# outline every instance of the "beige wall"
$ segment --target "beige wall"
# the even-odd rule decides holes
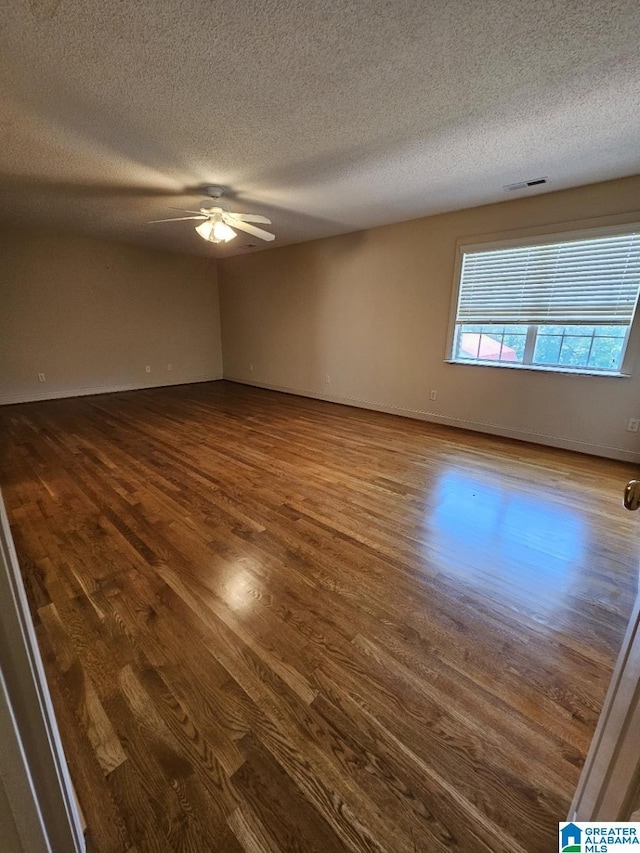
[[[582,220],[615,216],[627,221],[640,219],[640,181],[637,177],[470,209],[342,236],[224,260],[219,263],[224,367],[227,378],[434,420],[455,425],[640,461],[639,435],[626,432],[627,418],[640,416],[640,362],[636,365],[632,379],[566,375],[444,363],[457,239],[479,235],[508,234],[524,228],[529,233],[566,230]],[[435,403],[428,398],[431,388],[438,392]]]
[[[219,378],[222,374],[216,265],[211,260],[82,237],[28,232],[22,229],[0,229],[0,403],[205,380]],[[46,383],[38,382],[38,373],[45,373]],[[145,365],[151,365],[151,373],[145,373]]]

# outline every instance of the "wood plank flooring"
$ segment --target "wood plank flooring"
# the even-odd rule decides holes
[[[546,853],[556,848],[556,824],[566,816],[637,590],[640,519],[621,508],[621,493],[633,466],[226,383],[203,384],[0,408],[0,477],[71,771],[88,825],[93,853],[337,851]]]

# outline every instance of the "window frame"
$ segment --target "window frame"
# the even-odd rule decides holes
[[[463,255],[467,253],[531,246],[539,246],[584,239],[596,239],[609,236],[622,236],[640,231],[640,221],[621,220],[609,225],[594,224],[590,226],[586,223],[568,230],[528,229],[522,232],[510,232],[514,236],[486,235],[457,239],[456,252],[444,363],[469,367],[487,367],[520,371],[534,371],[558,375],[585,375],[612,378],[627,378],[631,376],[637,352],[640,348],[640,323],[638,319],[640,312],[640,298],[625,338],[625,348],[619,371],[592,370],[586,367],[565,367],[523,363],[458,359],[454,358],[456,318],[461,280]]]

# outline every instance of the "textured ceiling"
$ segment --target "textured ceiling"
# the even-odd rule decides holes
[[[171,207],[191,207],[203,197],[198,187],[212,182],[229,188],[234,210],[270,215],[276,246],[507,198],[503,184],[545,175],[551,183],[529,194],[640,173],[640,4],[635,0],[373,0],[216,0],[11,0],[0,7],[0,74],[3,102],[0,118],[0,218],[212,255],[233,254],[255,239],[239,237],[223,249],[201,241],[189,222],[147,226],[147,220],[174,215]]]

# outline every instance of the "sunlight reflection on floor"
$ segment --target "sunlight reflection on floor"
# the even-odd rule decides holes
[[[458,471],[448,471],[441,476],[434,491],[433,511],[425,521],[429,539],[428,547],[438,560],[440,570],[464,577],[466,582],[476,587],[485,586],[490,572],[492,584],[509,586],[511,595],[518,590],[523,601],[532,597],[544,599],[548,608],[561,606],[563,598],[576,582],[584,563],[587,547],[588,527],[577,512],[562,505],[559,500],[543,494],[524,494],[520,491],[506,489],[488,475],[473,477]]]

